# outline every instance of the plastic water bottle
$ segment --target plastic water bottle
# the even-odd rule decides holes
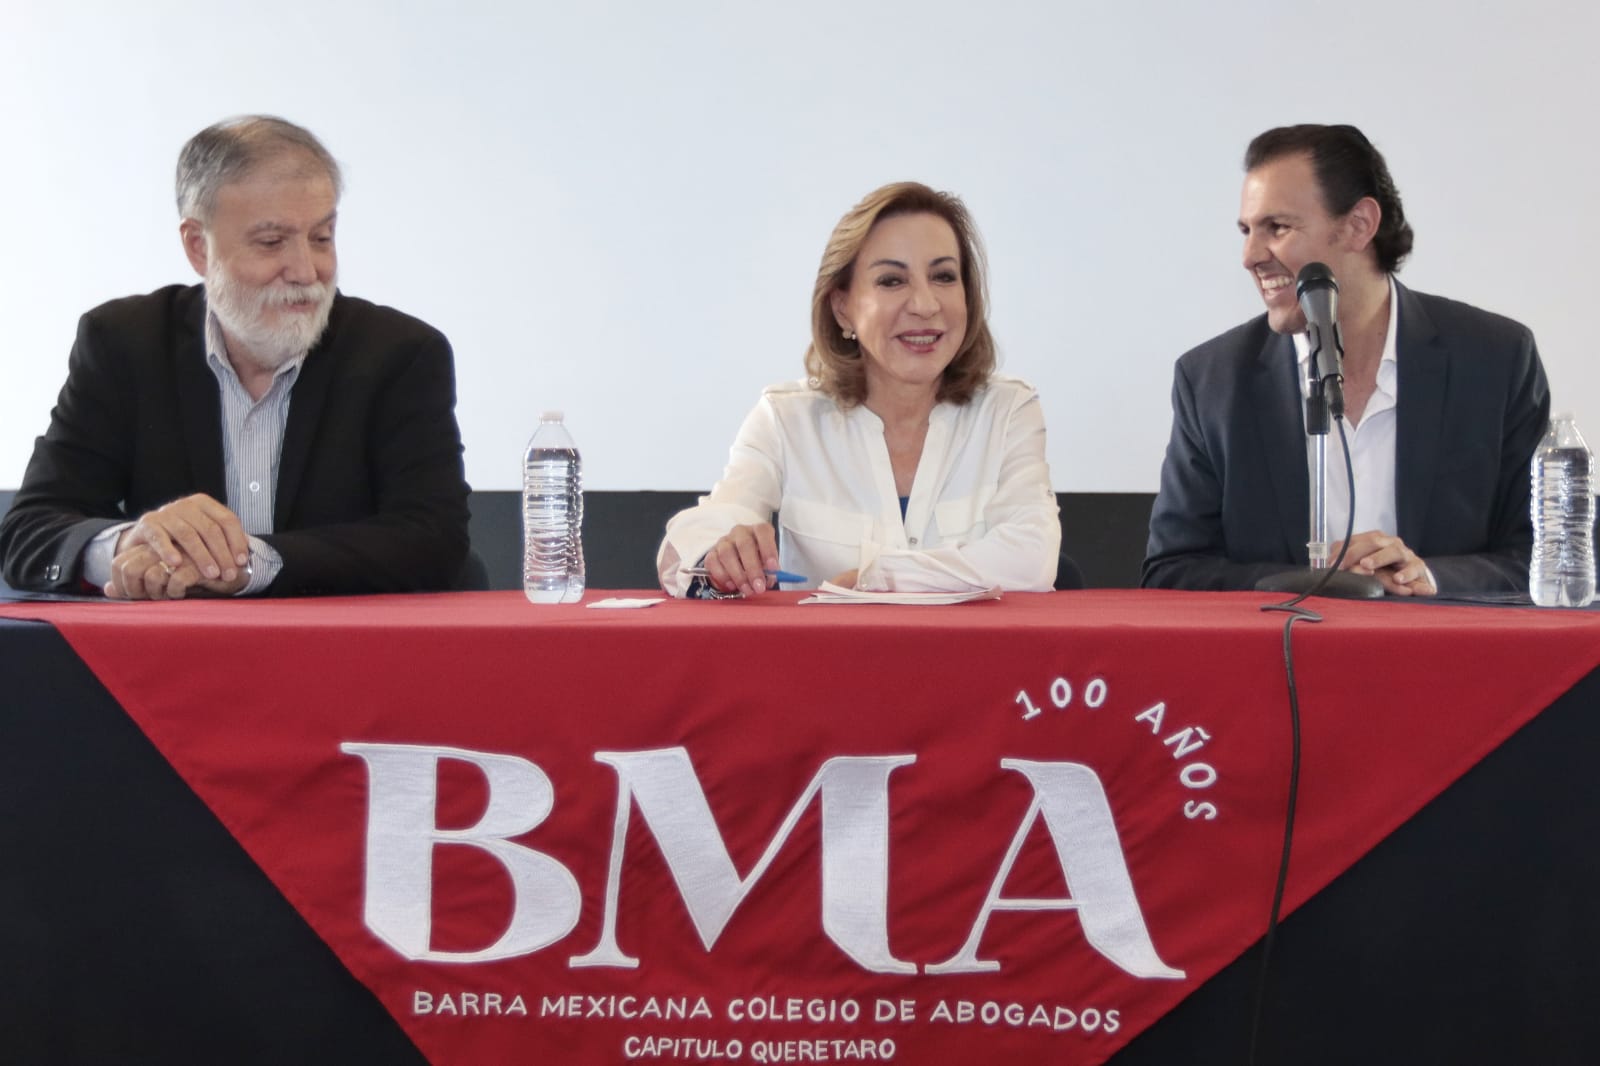
[[[1548,431],[1534,455],[1531,466],[1531,507],[1534,538],[1530,569],[1530,595],[1539,606],[1586,606],[1594,597],[1596,582],[1594,539],[1596,479],[1593,454],[1578,431],[1572,414],[1559,414],[1552,418]]]
[[[580,454],[558,410],[543,412],[540,424],[530,441],[525,457],[523,487],[523,524],[524,542],[523,571],[525,595],[534,604],[574,603],[580,599],[585,589],[585,568],[581,537],[583,509]]]

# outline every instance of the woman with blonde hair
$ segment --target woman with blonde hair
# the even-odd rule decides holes
[[[1058,511],[1045,456],[1045,429],[1038,395],[1030,385],[995,373],[996,353],[988,322],[982,244],[961,200],[915,182],[889,184],[871,193],[840,220],[825,249],[812,296],[812,342],[804,360],[809,379],[768,387],[740,430],[723,477],[707,497],[669,521],[657,561],[662,587],[675,596],[754,596],[777,586],[778,570],[804,575],[806,588],[824,581],[871,591],[1050,590],[1055,576],[1060,542]]]

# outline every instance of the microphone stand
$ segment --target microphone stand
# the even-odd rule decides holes
[[[1324,348],[1320,329],[1313,325],[1309,330],[1311,350],[1308,366],[1307,394],[1304,403],[1306,431],[1312,450],[1308,554],[1310,567],[1309,571],[1291,571],[1263,578],[1255,586],[1257,590],[1350,599],[1378,599],[1385,594],[1381,583],[1375,576],[1331,569],[1329,530],[1326,506],[1327,486],[1327,443],[1332,419],[1344,417],[1344,402],[1339,356],[1333,356],[1334,371],[1324,376],[1320,370]],[[1336,331],[1333,343],[1339,343]]]

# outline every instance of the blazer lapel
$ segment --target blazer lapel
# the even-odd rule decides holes
[[[1298,362],[1291,337],[1269,333],[1256,363],[1251,388],[1258,433],[1257,446],[1265,459],[1277,508],[1278,525],[1290,558],[1304,562],[1307,558],[1306,544],[1309,528],[1309,496],[1304,425],[1298,380]]]
[[[337,370],[340,326],[342,317],[341,298],[336,295],[328,326],[321,341],[309,352],[294,383],[281,451],[274,503],[274,526],[280,530],[289,528],[302,477],[309,459],[328,393]]]
[[[173,369],[185,450],[190,466],[190,478],[195,491],[202,492],[219,501],[226,501],[226,482],[224,470],[219,389],[217,381],[207,362],[205,335],[206,306],[202,289],[197,286],[192,289],[192,306],[181,315],[176,325],[175,364]]]
[[[1436,477],[1444,419],[1447,361],[1434,326],[1419,300],[1397,281],[1396,290],[1399,301],[1396,344],[1398,391],[1395,456],[1397,536],[1408,544],[1425,543],[1426,505]]]

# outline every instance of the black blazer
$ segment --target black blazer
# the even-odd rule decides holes
[[[306,359],[294,385],[281,452],[272,534],[262,537],[282,555],[283,565],[269,595],[447,589],[459,573],[467,551],[468,511],[450,345],[440,332],[398,311],[342,295],[336,295],[327,330]],[[171,285],[154,293],[111,301],[81,317],[65,383],[45,435],[38,440],[12,508],[0,524],[0,550],[6,581],[18,589],[79,592],[83,548],[99,531],[191,493],[204,492],[226,503],[219,388],[205,358],[203,289]]]
[[[1458,302],[1410,291],[1398,283],[1396,466],[1397,535],[1430,566],[1443,595],[1526,589],[1531,539],[1529,464],[1548,422],[1549,400],[1545,376],[1531,332],[1514,321]],[[1186,353],[1177,361],[1172,397],[1173,425],[1153,512],[1141,583],[1145,586],[1196,589],[1249,589],[1264,576],[1307,565],[1309,491],[1296,353],[1291,337],[1270,332],[1265,314]]]

